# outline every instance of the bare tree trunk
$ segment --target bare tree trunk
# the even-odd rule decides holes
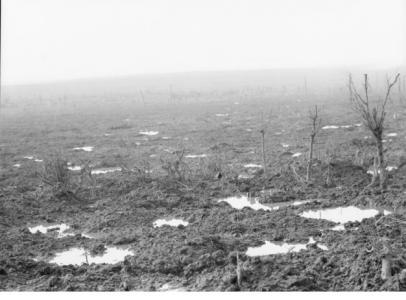
[[[308,182],[310,179],[311,171],[313,156],[314,141],[314,137],[312,134],[310,141],[310,149],[308,163],[307,168],[306,181]]]
[[[267,173],[266,156],[265,149],[265,130],[262,129],[261,131],[262,137],[262,154],[263,166],[264,174],[266,177]]]
[[[378,159],[375,155],[374,157],[373,166],[373,170],[371,182],[368,186],[369,187],[371,187],[375,185],[378,175],[378,171],[379,171],[378,167],[378,163],[377,162]]]
[[[236,271],[237,279],[237,283],[238,289],[241,289],[242,275],[241,263],[240,261],[238,251],[237,254],[237,264]]]
[[[378,157],[378,167],[379,171],[380,187],[381,193],[382,195],[383,191],[386,187],[386,172],[384,159],[383,146],[382,139],[381,137],[376,139],[377,143]]]
[[[333,184],[331,177],[330,166],[330,162],[328,165],[326,180],[326,182],[325,182],[327,187],[331,187]]]
[[[385,255],[382,259],[381,275],[381,279],[384,280],[385,280],[389,279],[392,275],[391,269],[391,265],[392,263],[390,258],[389,255]]]

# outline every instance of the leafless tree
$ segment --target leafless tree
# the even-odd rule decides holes
[[[316,137],[321,128],[321,118],[319,117],[317,104],[314,109],[315,110],[309,111],[309,118],[311,122],[310,144],[309,147],[309,155],[307,167],[306,179],[307,183],[310,180],[312,164],[313,159],[314,145]]]
[[[261,132],[262,150],[262,161],[263,165],[264,175],[267,176],[267,164],[266,151],[266,147],[265,143],[266,143],[265,139],[266,129],[268,124],[265,121],[263,111],[261,114],[261,127],[260,134]],[[270,112],[270,117],[271,119],[272,112]]]
[[[384,123],[386,115],[386,106],[390,98],[391,90],[398,80],[400,75],[398,73],[392,81],[387,78],[387,83],[386,92],[384,98],[378,98],[377,101],[372,102],[370,98],[369,91],[370,86],[368,80],[368,75],[364,73],[364,82],[363,87],[364,91],[364,95],[361,95],[357,90],[350,74],[349,79],[350,101],[355,111],[361,115],[364,126],[370,130],[374,137],[376,142],[378,163],[377,165],[380,183],[381,194],[386,186],[386,174],[383,145],[382,136],[383,138]],[[371,184],[372,186],[375,182],[377,176],[373,176]]]

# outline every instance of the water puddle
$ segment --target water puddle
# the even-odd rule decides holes
[[[385,135],[388,137],[395,137],[399,134],[395,133],[389,133]]]
[[[251,164],[253,163],[244,165],[245,168],[262,168],[262,165],[256,164]]]
[[[389,172],[396,170],[398,168],[395,166],[387,166],[385,169]],[[374,170],[373,169],[369,169],[367,172],[367,174],[373,175],[374,174]],[[377,173],[378,174],[380,174],[380,170],[378,168]]]
[[[160,132],[156,131],[140,131],[139,134],[143,135],[152,136],[156,135]]]
[[[187,226],[189,223],[180,219],[173,219],[169,220],[163,219],[157,219],[153,224],[154,227],[160,227],[166,225],[170,226],[177,227],[180,225]]]
[[[280,202],[268,203],[264,203],[264,205],[269,207],[273,209],[273,210],[282,208],[290,206],[298,206],[313,202],[318,201],[322,201],[322,199],[309,199],[307,200],[302,200],[288,201]],[[261,194],[266,197],[267,193],[270,196],[274,195],[272,194],[274,193],[270,190],[266,191],[262,191]]]
[[[20,168],[21,166],[21,164],[17,163],[13,165],[13,167]]]
[[[266,211],[270,211],[279,209],[279,206],[274,206],[266,205],[259,203],[259,202],[258,198],[253,198],[246,196],[237,196],[233,197],[230,197],[218,200],[218,202],[226,202],[234,208],[238,209],[242,209],[246,207],[249,207],[255,210],[258,210],[262,209]]]
[[[240,174],[239,176],[238,174],[238,179],[242,180],[246,180],[254,178],[254,177],[253,175],[245,174]]]
[[[302,155],[302,153],[298,152],[293,154],[292,153],[292,157],[298,157]]]
[[[339,126],[335,125],[331,125],[323,126],[322,128],[323,130],[334,129],[338,129],[340,128],[347,129],[355,127],[358,127],[362,125],[363,124],[357,123],[359,124],[351,125],[341,125]]]
[[[108,173],[120,171],[123,170],[119,167],[113,167],[109,168],[101,168],[92,170],[91,173],[93,175],[105,174]]]
[[[281,143],[283,144],[281,144],[283,148],[288,148],[289,146],[289,144]]]
[[[250,257],[259,256],[263,256],[275,254],[284,254],[292,252],[298,252],[302,250],[306,250],[306,244],[299,244],[277,243],[273,243],[265,240],[265,244],[261,246],[257,247],[249,247],[246,253],[247,256],[252,256]]]
[[[168,140],[172,138],[165,136],[161,138],[164,140]]]
[[[23,158],[25,159],[32,160],[35,158],[32,156],[24,156]]]
[[[230,115],[228,114],[222,114],[220,113],[215,115],[218,117],[226,117]]]
[[[302,250],[307,250],[307,245],[316,244],[317,247],[324,251],[328,251],[328,247],[315,241],[313,237],[310,237],[307,244],[291,244],[284,242],[275,242],[265,241],[265,244],[257,247],[248,247],[245,255],[253,257],[256,256],[262,256],[278,254],[285,254],[293,252],[299,252]]]
[[[173,292],[183,292],[187,291],[187,290],[181,287],[172,285],[173,284],[165,283],[163,286],[158,289],[158,291]]]
[[[184,157],[189,158],[204,158],[208,156],[205,154],[201,154],[199,155],[187,155]]]
[[[66,231],[70,229],[70,226],[66,224],[56,224],[58,225],[53,225],[47,226],[41,225],[30,227],[28,227],[29,231],[33,234],[40,232],[44,234],[46,234],[49,232],[55,232],[58,234],[57,238],[62,238],[66,236],[72,236],[75,234],[71,233],[66,233]]]
[[[82,167],[80,166],[68,166],[67,168],[72,171],[81,171],[82,169]]]
[[[72,149],[77,151],[81,150],[86,152],[90,152],[93,151],[94,147],[92,146],[86,146],[82,147],[76,147]]]
[[[357,221],[360,222],[364,219],[373,217],[379,214],[379,210],[375,209],[361,209],[357,207],[353,206],[347,207],[340,207],[317,210],[306,211],[300,214],[301,217],[316,219],[323,219],[337,223],[339,224],[331,229],[337,231],[345,229],[344,224],[348,222],[353,222]],[[385,210],[382,212],[386,215],[392,212]]]
[[[54,258],[49,261],[49,263],[55,263],[59,265],[79,265],[87,263],[88,264],[114,264],[123,261],[126,256],[130,255],[134,255],[133,252],[127,249],[122,249],[115,247],[107,247],[106,251],[100,255],[90,255],[88,251],[83,248],[73,248],[56,254]]]

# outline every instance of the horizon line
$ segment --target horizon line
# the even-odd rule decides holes
[[[113,75],[88,76],[84,77],[75,77],[63,79],[47,80],[33,81],[10,83],[6,83],[0,82],[0,86],[3,88],[9,87],[28,86],[48,85],[53,84],[74,83],[80,81],[90,81],[105,80],[121,78],[121,79],[131,77],[150,77],[174,75],[183,75],[192,73],[196,74],[203,73],[222,73],[245,72],[275,71],[298,71],[332,70],[349,71],[349,69],[364,69],[367,71],[379,71],[395,69],[406,69],[406,64],[395,66],[364,66],[360,65],[346,66],[325,66],[303,67],[286,67],[264,68],[231,69],[196,70],[171,71],[136,73]]]

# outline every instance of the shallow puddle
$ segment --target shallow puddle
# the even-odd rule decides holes
[[[156,131],[140,131],[139,134],[143,135],[152,136],[156,135],[160,132]]]
[[[240,174],[239,176],[238,174],[238,179],[243,180],[251,179],[255,177],[252,175],[244,174]]]
[[[67,168],[72,171],[81,171],[82,167],[80,166],[68,166]]]
[[[396,170],[398,168],[395,166],[387,166],[385,169],[389,172]],[[374,174],[374,170],[373,169],[369,169],[367,172],[367,174],[373,175]],[[380,170],[378,168],[377,173],[378,174],[380,174]]]
[[[18,164],[14,164],[13,167],[20,168],[21,166],[21,164],[17,163]]]
[[[166,282],[163,286],[158,289],[158,291],[173,292],[183,292],[187,290],[181,287],[175,286],[171,284],[167,283]]]
[[[70,229],[70,226],[66,224],[59,224],[55,225],[48,225],[50,226],[39,225],[31,227],[28,227],[29,231],[33,234],[40,232],[47,235],[48,231],[51,232],[53,231],[58,233],[58,238],[62,238],[66,236],[71,236],[75,234],[71,233],[66,233],[67,230]]]
[[[169,220],[163,219],[157,219],[153,224],[154,227],[160,227],[166,225],[170,226],[177,227],[180,225],[187,226],[189,223],[180,219],[173,219]]]
[[[315,241],[313,237],[310,237],[307,244],[291,244],[284,242],[275,242],[265,241],[265,244],[257,247],[248,247],[246,254],[248,256],[262,256],[278,254],[285,254],[293,252],[298,252],[302,250],[307,250],[307,245],[316,244],[316,246],[322,250],[327,251],[328,247]]]
[[[189,158],[204,158],[208,156],[205,154],[201,154],[199,155],[187,155],[184,157]]]
[[[55,263],[59,265],[80,265],[85,263],[90,264],[94,263],[97,264],[114,264],[123,261],[127,255],[133,255],[133,252],[127,249],[122,249],[114,247],[107,247],[106,251],[102,254],[93,256],[87,251],[83,248],[73,248],[56,254],[54,258],[49,261],[51,263]]]
[[[357,221],[360,222],[364,219],[373,217],[380,213],[375,209],[361,209],[357,207],[353,206],[347,207],[340,207],[317,210],[306,211],[300,214],[301,217],[316,219],[323,219],[334,222],[339,224],[330,229],[333,230],[338,231],[340,230],[344,230],[344,224],[348,222],[353,222]],[[386,215],[392,213],[384,209],[383,213]]]
[[[244,165],[245,168],[262,168],[262,165],[256,164],[251,164],[253,163]]]
[[[339,127],[340,126],[332,125],[326,125],[328,126],[324,126],[321,128],[325,130],[328,129],[338,129]]]
[[[261,246],[257,247],[249,247],[247,251],[246,250],[246,255],[251,257],[256,256],[262,256],[276,254],[284,254],[292,252],[298,252],[302,250],[306,250],[307,246],[306,244],[297,244],[279,243],[267,241],[265,241],[265,244]]]
[[[289,144],[281,143],[283,144],[281,144],[283,148],[288,148],[289,146]]]
[[[91,174],[94,175],[104,174],[114,172],[120,171],[123,170],[119,167],[113,167],[111,168],[105,168],[95,169],[91,171]]]
[[[77,147],[73,148],[73,150],[77,150],[77,151],[81,150],[86,152],[90,152],[93,151],[94,147],[92,146],[86,146],[82,147]]]
[[[226,117],[230,114],[224,114],[218,113],[220,114],[216,114],[217,117]]]
[[[292,157],[298,157],[302,155],[302,153],[298,152],[293,154],[292,153]]]
[[[22,158],[32,160],[35,158],[32,156],[25,156]]]
[[[385,136],[390,137],[395,137],[399,134],[395,133],[389,133]]]
[[[264,205],[260,203],[259,202],[258,198],[250,198],[247,196],[240,196],[238,197],[230,197],[218,200],[218,202],[226,202],[234,208],[239,209],[241,209],[245,207],[249,207],[255,210],[259,210],[262,209],[268,211],[276,210],[280,208],[277,206]]]

